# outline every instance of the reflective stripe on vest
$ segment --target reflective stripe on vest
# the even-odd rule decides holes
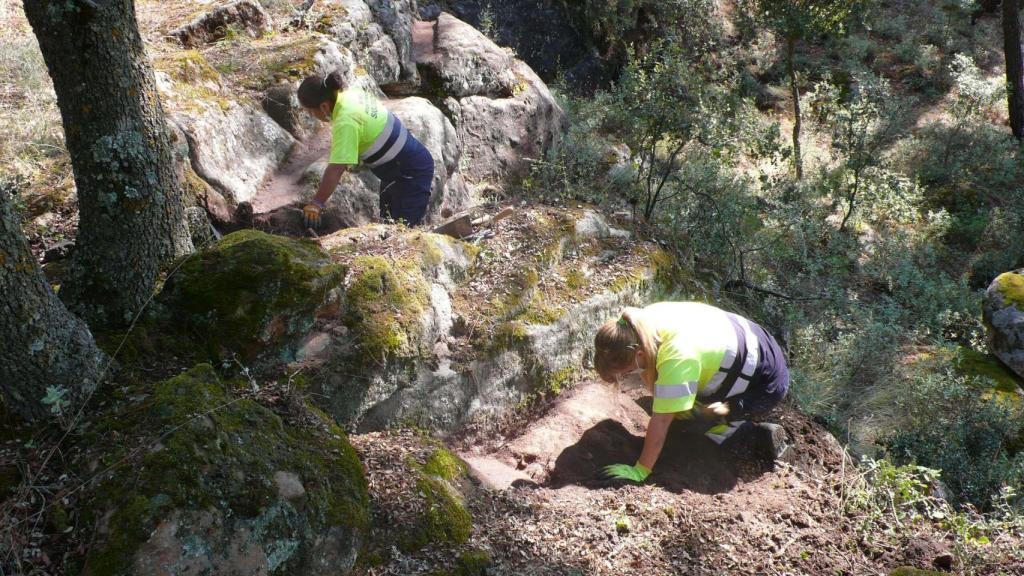
[[[727,346],[719,371],[711,377],[702,390],[701,398],[707,398],[715,396],[723,390],[727,391],[723,398],[729,398],[743,393],[748,387],[756,369],[759,357],[759,347],[757,337],[753,332],[747,319],[731,313],[725,313],[736,334],[736,347]]]
[[[720,444],[735,434],[746,421],[742,420],[738,421],[733,421],[727,424],[723,423],[715,426],[705,432],[705,437],[706,436],[717,444]]]
[[[408,139],[408,131],[397,117],[389,111],[387,123],[377,138],[360,156],[360,161],[371,167],[376,167],[384,164],[394,159],[401,151]]]

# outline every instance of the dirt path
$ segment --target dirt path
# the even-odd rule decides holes
[[[309,167],[326,156],[330,148],[331,132],[323,127],[312,137],[296,144],[284,163],[278,169],[261,187],[252,200],[254,213],[266,213],[301,200],[304,192],[308,189],[308,184],[302,181],[303,176]]]
[[[609,464],[634,462],[640,453],[649,416],[650,400],[638,387],[618,394],[608,385],[590,382],[582,384],[558,402],[546,416],[530,425],[522,435],[509,441],[497,451],[484,451],[473,447],[474,439],[467,439],[460,455],[473,469],[482,484],[498,489],[527,484],[556,488],[574,485],[601,489],[611,484],[602,477],[601,470]],[[735,450],[723,449],[703,436],[704,427],[697,423],[675,422],[670,431],[662,457],[648,482],[670,492],[679,493],[686,491],[714,494],[731,490],[743,479],[753,479],[771,469],[772,464],[767,455],[766,439],[754,434]]]
[[[437,543],[411,553],[398,552],[388,527],[413,517],[417,491],[407,473],[395,473],[396,464],[425,458],[423,443],[409,430],[350,437],[367,466],[372,505],[380,528],[374,540],[390,551],[378,563],[355,572],[357,576],[449,574],[563,576],[606,575],[800,575],[887,576],[895,567],[907,565],[931,570],[948,560],[953,538],[947,530],[937,532],[920,523],[897,525],[898,535],[866,533],[862,518],[847,512],[846,503],[857,472],[837,441],[814,421],[785,405],[768,419],[785,425],[791,447],[780,461],[770,460],[753,437],[729,450],[713,444],[699,430],[676,421],[653,475],[642,485],[609,481],[599,474],[605,464],[635,461],[642,445],[651,400],[637,387],[617,394],[607,385],[585,381],[556,399],[543,414],[502,437],[484,428],[449,442],[466,462],[476,482],[463,482],[465,506],[472,516],[472,529],[465,544]],[[1009,559],[1011,544],[983,551],[967,574],[1024,574],[1024,565]],[[487,569],[466,568],[466,556],[487,558]]]

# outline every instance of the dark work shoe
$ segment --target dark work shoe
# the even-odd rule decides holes
[[[757,424],[756,426],[767,433],[768,448],[770,453],[774,459],[778,459],[782,457],[788,449],[787,439],[787,435],[784,427],[779,424],[762,422]]]

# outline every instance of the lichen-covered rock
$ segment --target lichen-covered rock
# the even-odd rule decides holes
[[[983,318],[987,329],[989,350],[1020,376],[1024,379],[1024,268],[1011,272],[1006,272],[995,278],[987,290],[983,304]]]
[[[673,294],[686,288],[671,258],[655,246],[634,240],[606,223],[594,211],[529,208],[495,223],[495,236],[477,247],[445,237],[389,226],[376,226],[347,230],[322,238],[323,245],[348,268],[342,313],[347,339],[337,339],[306,359],[320,404],[336,419],[365,432],[408,421],[445,431],[477,417],[502,413],[535,396],[556,393],[573,383],[585,364],[596,326],[625,306]]]
[[[374,14],[376,19],[395,44],[400,70],[398,82],[390,86],[399,91],[407,91],[416,87],[419,82],[417,67],[413,59],[412,50],[412,28],[417,9],[415,0],[366,0],[367,4]]]
[[[545,85],[528,66],[517,59],[510,68],[516,79],[513,95],[507,98],[490,98],[483,96],[468,96],[458,101],[457,125],[463,140],[463,174],[471,184],[499,183],[520,178],[528,172],[531,160],[540,158],[558,142],[567,125],[565,114]]]
[[[444,114],[424,98],[412,97],[388,102],[388,107],[408,128],[413,135],[429,150],[434,160],[435,167],[431,201],[428,207],[428,221],[437,221],[442,211],[447,210],[456,213],[469,207],[473,200],[463,180],[456,176],[462,153],[462,145],[459,133]]]
[[[446,13],[441,13],[434,26],[433,51],[436,56],[426,65],[441,84],[441,88],[446,95],[456,98],[475,95],[503,98],[512,96],[517,82],[512,69],[513,58],[509,52],[499,47],[483,34],[468,24]]]
[[[185,217],[188,225],[191,238],[194,246],[200,248],[210,243],[214,240],[214,234],[208,217],[205,210],[199,206],[190,206],[185,209]]]
[[[244,100],[235,100],[221,82],[221,78],[199,52],[191,50],[156,60],[157,81],[171,120],[186,137],[193,169],[200,177],[229,199],[232,204],[251,200],[265,179],[276,169],[295,143],[295,139],[254,103]]]
[[[256,402],[239,397],[220,381],[211,365],[201,364],[178,376],[137,392],[134,400],[118,412],[102,418],[88,439],[90,457],[112,466],[93,480],[82,496],[81,515],[95,533],[81,573],[88,574],[174,575],[199,574],[343,574],[352,568],[369,527],[368,491],[362,468],[343,431],[311,411],[308,424],[292,425]]]
[[[226,236],[218,242],[188,258],[169,279],[159,297],[151,331],[166,339],[178,336],[186,340],[189,349],[203,348],[213,358],[232,353],[251,360],[269,352],[276,358],[288,358],[293,354],[295,341],[309,331],[319,317],[336,313],[338,306],[338,286],[345,269],[334,262],[312,241],[275,236],[252,230],[242,230]]]
[[[225,37],[229,30],[245,31],[251,35],[258,37],[273,30],[273,26],[271,18],[259,3],[254,0],[236,0],[213,10],[198,17],[188,24],[173,31],[168,35],[180,41],[185,47],[193,47],[212,42]]]
[[[353,52],[360,67],[365,69],[378,85],[393,84],[401,78],[401,67],[398,49],[394,40],[377,21],[373,12],[364,0],[318,0],[312,4],[310,11],[320,15],[317,28],[324,30],[339,44]]]
[[[186,134],[192,154],[194,169],[202,178],[234,202],[250,201],[255,195],[263,181],[273,173],[295,143],[295,139],[270,118],[263,110],[251,105],[231,101],[225,106],[215,102],[195,103],[204,110],[190,116],[175,112],[170,115]]]

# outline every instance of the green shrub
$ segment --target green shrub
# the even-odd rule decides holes
[[[916,464],[942,470],[943,480],[953,493],[957,501],[972,504],[983,510],[989,509],[1004,486],[1017,486],[1024,478],[1024,455],[1017,452],[1024,427],[1024,418],[1019,407],[986,397],[980,392],[984,385],[966,378],[949,375],[928,375],[915,382],[898,401],[907,408],[907,414],[917,413],[885,440],[886,450],[895,461]],[[919,407],[927,406],[928,410],[910,411],[913,406]]]

